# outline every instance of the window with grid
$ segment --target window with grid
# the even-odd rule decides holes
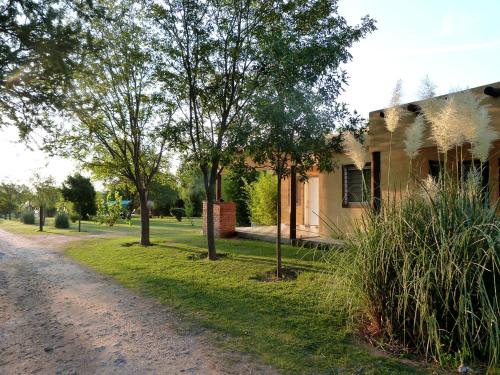
[[[370,202],[371,172],[371,165],[367,164],[362,172],[353,165],[347,165],[343,166],[343,205],[345,206]]]

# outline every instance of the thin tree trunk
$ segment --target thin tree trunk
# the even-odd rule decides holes
[[[210,168],[201,168],[203,174],[206,199],[206,226],[207,238],[208,260],[217,260],[217,257],[215,241],[214,210],[215,188],[218,173],[218,163],[214,163]]]
[[[44,212],[43,205],[40,205],[39,216],[39,231],[41,232],[43,231],[44,221]]]
[[[208,260],[215,260],[217,259],[215,243],[214,222],[214,203],[213,196],[210,196],[211,194],[207,198],[207,210],[206,214],[207,226],[207,234],[208,256]]]
[[[149,210],[147,206],[148,199],[147,198],[147,191],[143,190],[139,192],[140,200],[141,222],[141,235],[140,244],[143,246],[150,246],[150,237],[149,214]]]
[[[296,241],[297,236],[296,235],[297,231],[296,224],[297,195],[297,181],[296,168],[293,164],[290,169],[290,241],[293,246]]]
[[[78,232],[81,232],[81,209],[79,206],[79,210],[78,225]]]
[[[281,176],[282,175],[278,174],[277,193],[277,226],[276,249],[276,253],[277,267],[276,276],[281,279],[282,275],[282,265],[281,242]]]

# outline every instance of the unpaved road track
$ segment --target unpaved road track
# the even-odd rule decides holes
[[[166,308],[149,299],[141,297],[118,285],[108,278],[88,270],[65,257],[60,249],[64,244],[75,239],[68,236],[23,236],[0,230],[0,374],[227,374],[272,374],[277,373],[266,366],[255,364],[248,358],[214,350],[203,334],[179,333],[177,318]]]

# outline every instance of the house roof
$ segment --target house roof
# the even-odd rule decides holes
[[[401,104],[400,106],[408,110],[408,106],[415,105],[420,105],[418,104],[428,100],[438,98],[445,98],[451,95],[458,94],[456,93],[467,91],[473,91],[478,94],[487,95],[484,90],[490,91],[489,87],[490,88],[494,88],[494,92],[500,92],[500,81],[492,83],[483,85],[458,91],[452,92],[434,97],[432,98],[414,101]],[[380,113],[392,107],[383,108],[369,112],[369,118],[376,115],[380,116]]]

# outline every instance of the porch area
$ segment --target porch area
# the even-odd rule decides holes
[[[343,246],[343,242],[340,240],[328,237],[321,236],[315,231],[308,230],[307,228],[297,228],[296,244],[312,247],[328,247],[332,246],[339,247]],[[259,240],[269,242],[275,242],[276,240],[277,226],[255,226],[253,227],[236,227],[235,235],[240,238]],[[282,225],[282,238],[281,242],[284,244],[290,244],[290,231],[288,225]]]

